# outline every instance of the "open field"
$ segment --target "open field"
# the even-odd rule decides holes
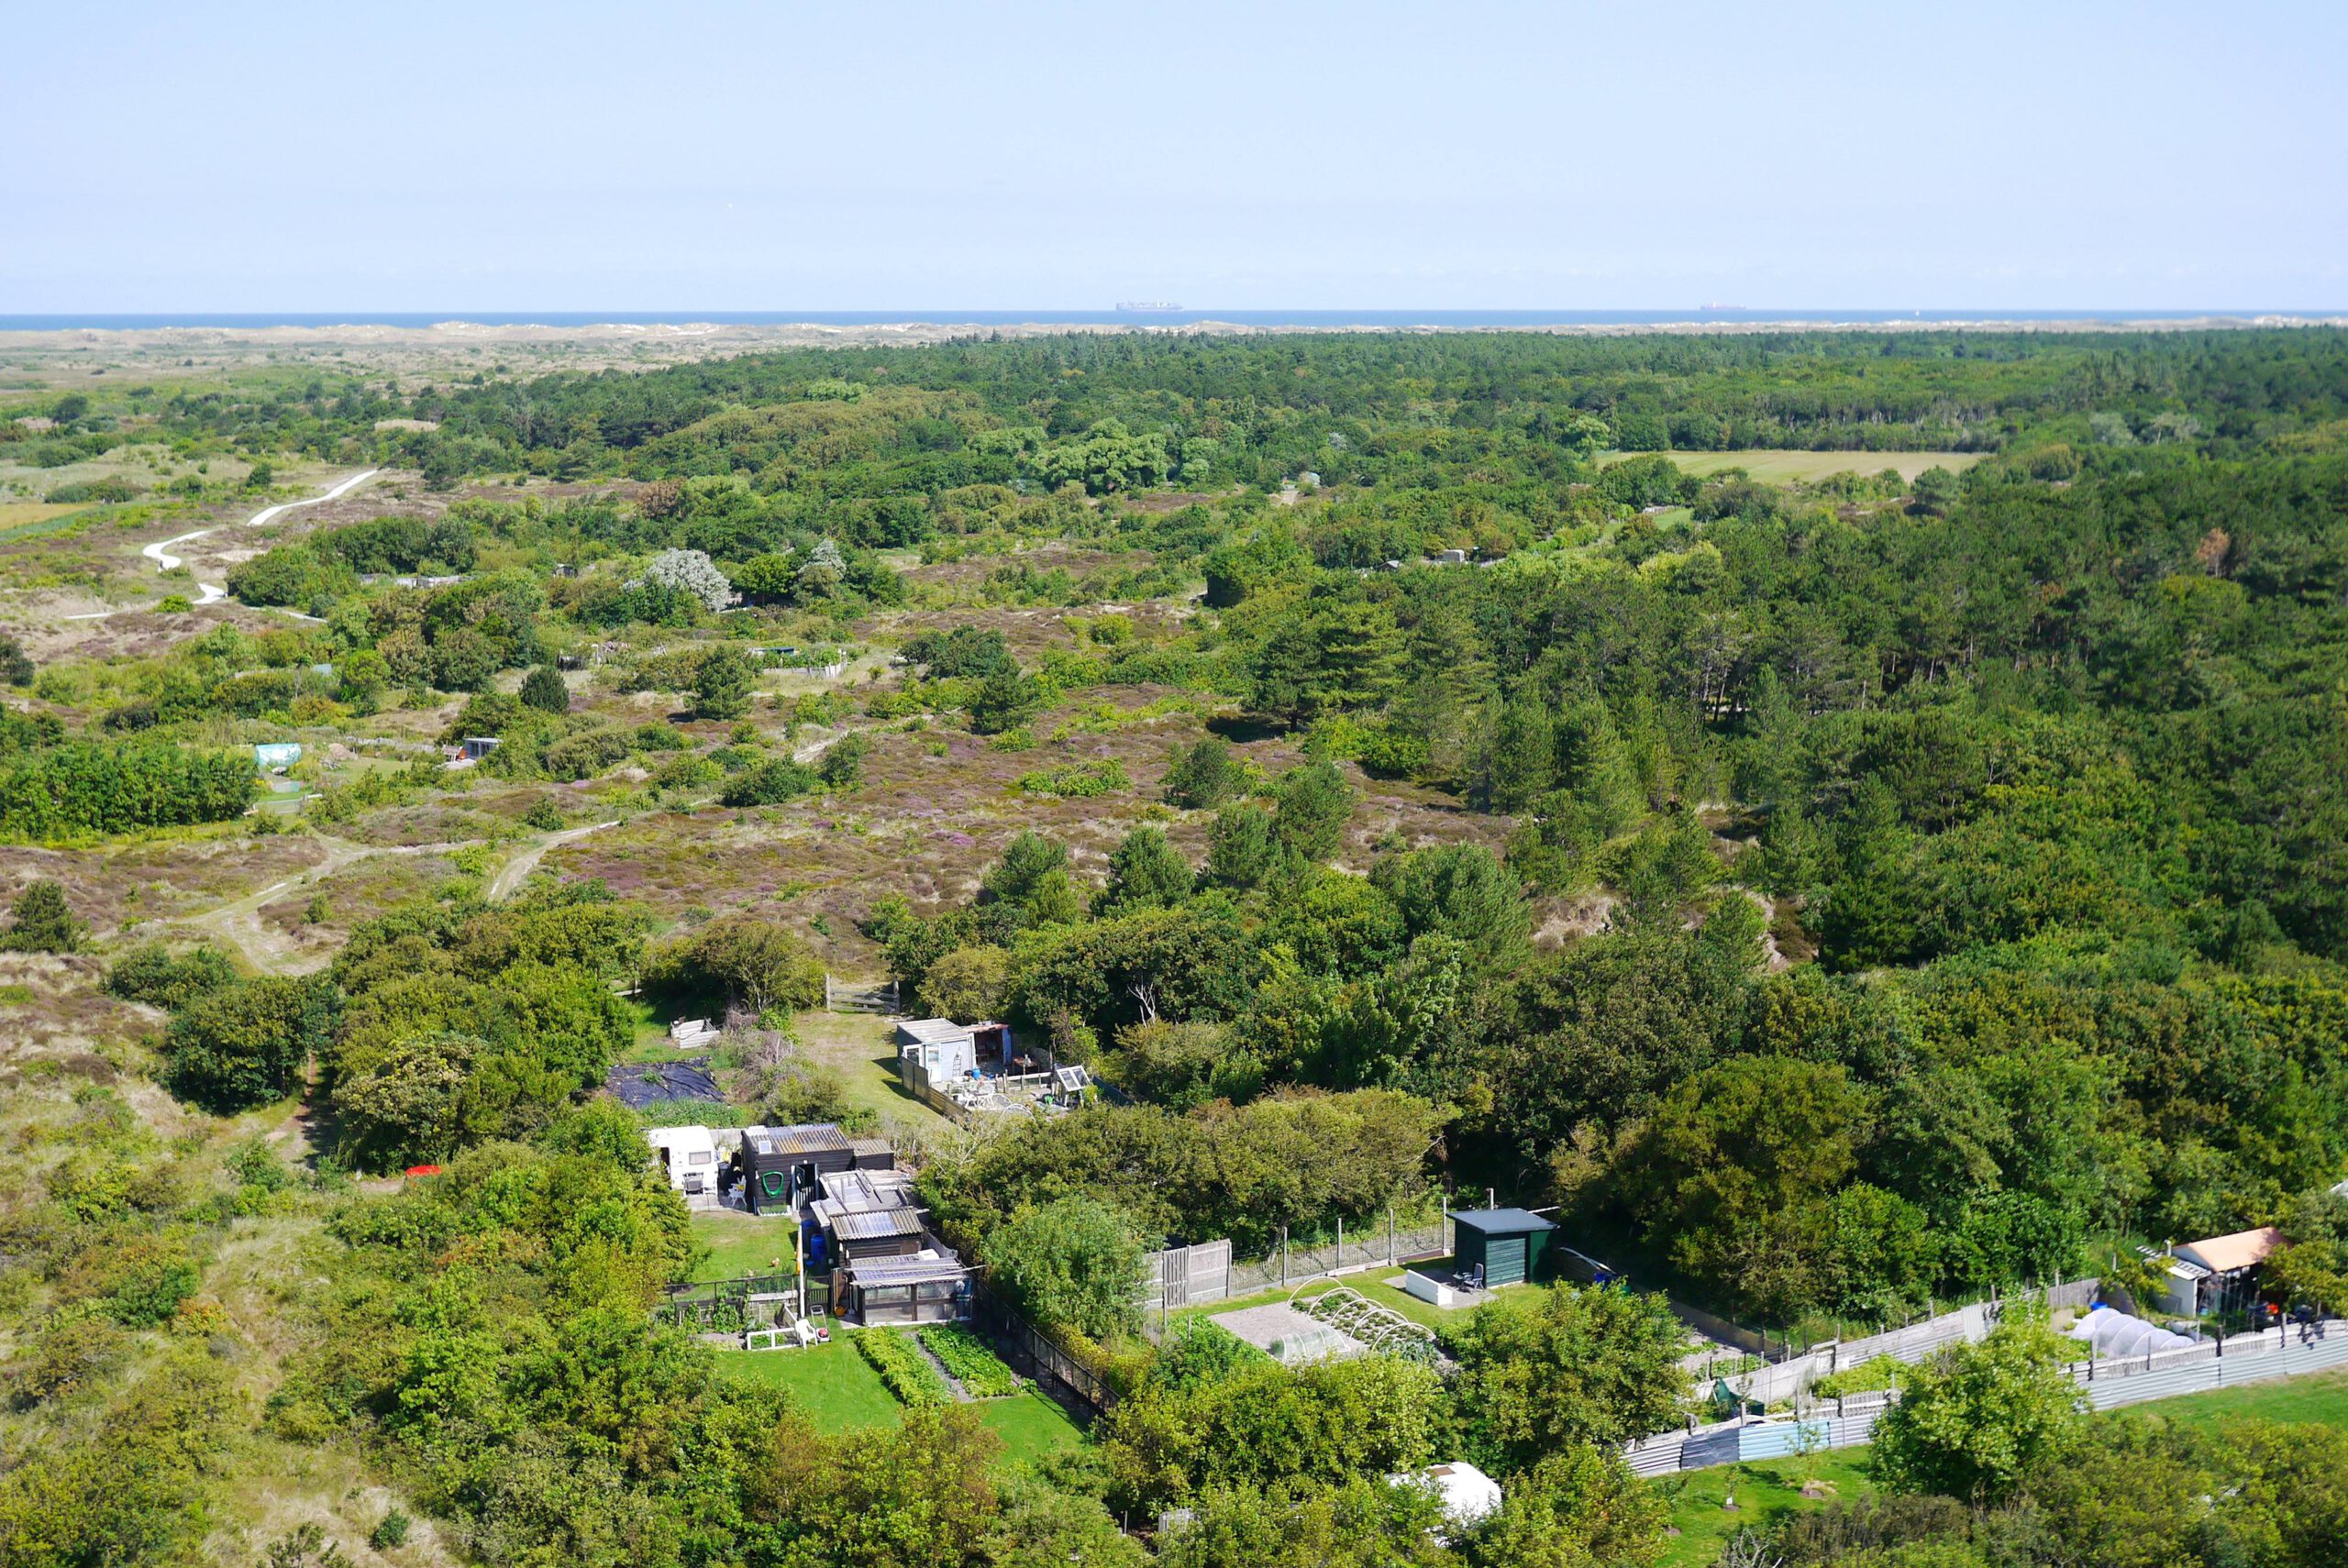
[[[1838,473],[1852,472],[1871,475],[1894,468],[1908,480],[1933,466],[1959,472],[1983,459],[1983,453],[1825,451],[1778,449],[1750,449],[1722,451],[1669,451],[1661,453],[1687,473],[1708,476],[1731,468],[1744,469],[1753,480],[1775,483],[1812,481]],[[1613,454],[1613,460],[1633,455]]]

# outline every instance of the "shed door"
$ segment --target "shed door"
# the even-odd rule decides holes
[[[1520,1236],[1496,1236],[1489,1238],[1486,1246],[1486,1285],[1490,1286],[1521,1282],[1526,1277],[1527,1237]]]

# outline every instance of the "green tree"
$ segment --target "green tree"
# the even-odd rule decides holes
[[[1005,732],[1031,720],[1043,706],[1044,695],[1040,683],[1013,666],[987,674],[971,696],[968,707],[971,730],[978,734],[994,734]]]
[[[1217,815],[1210,834],[1209,852],[1204,873],[1206,880],[1214,886],[1244,890],[1257,886],[1269,875],[1278,861],[1279,850],[1272,814],[1250,803],[1225,806]]]
[[[0,634],[0,682],[12,686],[29,686],[33,681],[36,671],[33,662],[26,653],[18,637],[12,634]]]
[[[669,951],[659,967],[674,976],[679,983],[716,988],[759,1012],[803,1010],[821,1005],[825,992],[825,969],[799,936],[783,924],[737,912],[713,921]]]
[[[1131,1220],[1114,1209],[1092,1198],[1072,1196],[1020,1209],[986,1237],[980,1251],[991,1277],[1026,1314],[1044,1325],[1066,1327],[1095,1339],[1139,1327],[1137,1298],[1143,1248]]]
[[[732,720],[747,712],[758,674],[748,657],[731,644],[719,644],[703,657],[695,669],[693,688],[695,717],[705,720]]]
[[[1011,955],[1002,947],[973,946],[952,949],[930,964],[920,981],[919,991],[924,1005],[958,1022],[970,1023],[997,1019],[1006,1010],[1011,981]]]
[[[1247,770],[1230,744],[1217,736],[1203,737],[1170,767],[1163,783],[1163,798],[1170,804],[1191,810],[1213,810],[1245,790]]]
[[[1678,1424],[1688,1384],[1680,1364],[1686,1333],[1661,1297],[1635,1294],[1615,1286],[1580,1289],[1560,1286],[1519,1289],[1478,1309],[1454,1336],[1454,1353],[1461,1364],[1456,1404],[1467,1422],[1471,1454],[1489,1468],[1506,1473],[1529,1469],[1561,1447],[1581,1442],[1614,1446]]]
[[[1786,1318],[1821,1300],[1816,1231],[1808,1211],[1833,1193],[1855,1167],[1855,1145],[1865,1133],[1866,1101],[1842,1066],[1783,1058],[1739,1055],[1715,1065],[1674,1088],[1656,1108],[1623,1175],[1624,1190],[1654,1245],[1666,1249],[1677,1267],[1736,1306]]]
[[[1187,861],[1169,845],[1161,828],[1146,823],[1133,829],[1110,856],[1110,879],[1096,900],[1095,912],[1104,914],[1179,904],[1191,895],[1194,876]]]
[[[826,788],[837,790],[853,789],[861,782],[863,762],[870,745],[863,734],[852,733],[842,736],[826,747],[818,760],[815,770]]]
[[[1279,780],[1273,825],[1274,834],[1285,851],[1307,861],[1324,860],[1337,850],[1355,801],[1355,792],[1334,763],[1303,763],[1289,770]]]
[[[559,671],[548,664],[533,667],[525,678],[519,690],[520,701],[526,706],[546,712],[560,713],[569,712],[570,697],[568,688]]]
[[[1628,1568],[1651,1562],[1669,1511],[1659,1491],[1634,1477],[1617,1450],[1578,1442],[1542,1456],[1528,1469],[1509,1478],[1500,1510],[1463,1542],[1468,1561],[1477,1568]]]
[[[1519,812],[1552,788],[1557,767],[1557,737],[1548,708],[1536,693],[1527,692],[1504,705],[1492,734],[1483,791],[1491,811]]]
[[[2033,1472],[2064,1460],[2084,1438],[2085,1395],[2062,1371],[2071,1348],[2048,1327],[2043,1312],[2010,1305],[2004,1318],[1984,1342],[1950,1346],[1903,1378],[1900,1398],[1879,1418],[1872,1437],[1878,1481],[1896,1491],[1936,1493],[1980,1504],[1999,1504],[2011,1497]]]
[[[467,1092],[476,1066],[489,1050],[480,1038],[437,1032],[413,1037],[372,1057],[361,1070],[338,1077],[332,1096],[340,1146],[352,1164],[361,1170],[395,1169],[405,1165],[443,1160],[468,1140],[463,1120]]]
[[[332,989],[314,979],[267,977],[200,993],[174,1016],[164,1041],[168,1084],[179,1097],[221,1114],[234,1113],[280,1099],[292,1089],[304,1062],[325,1043],[332,1020]]]
[[[983,892],[1003,902],[1023,906],[1030,901],[1046,877],[1055,871],[1065,872],[1069,862],[1066,846],[1033,830],[1023,830],[1013,838],[1000,860],[982,876],[980,885]]]
[[[1439,934],[1463,942],[1485,968],[1511,968],[1529,955],[1533,922],[1518,884],[1489,849],[1480,845],[1450,845],[1382,858],[1373,869],[1371,881],[1392,898],[1411,935]]]
[[[28,885],[13,902],[10,926],[0,936],[0,947],[19,952],[71,953],[77,950],[85,928],[72,913],[61,885],[50,879],[38,879]]]

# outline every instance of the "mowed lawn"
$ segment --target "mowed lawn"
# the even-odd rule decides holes
[[[2299,1377],[2278,1379],[2151,1402],[2130,1408],[2130,1413],[2155,1417],[2187,1426],[2210,1427],[2224,1419],[2256,1417],[2276,1421],[2348,1426],[2348,1369]]]
[[[1684,471],[1704,477],[1732,468],[1742,468],[1753,480],[1773,483],[1812,481],[1846,471],[1872,475],[1892,468],[1911,481],[1928,468],[1942,467],[1955,474],[1981,460],[1985,454],[1945,452],[1878,452],[1749,449],[1723,451],[1672,451],[1662,453]],[[1600,460],[1610,462],[1637,454],[1617,453]]]
[[[793,1226],[787,1218],[764,1219],[745,1213],[702,1211],[691,1216],[693,1239],[711,1249],[709,1258],[693,1273],[695,1282],[732,1280],[750,1275],[794,1271]]]
[[[831,1342],[802,1350],[716,1353],[721,1371],[783,1387],[792,1405],[826,1434],[896,1424],[903,1411],[872,1368],[856,1350],[850,1334],[839,1333]],[[1058,1405],[1031,1388],[1013,1397],[973,1402],[968,1407],[1003,1440],[1007,1459],[1030,1463],[1082,1441],[1081,1430]]]

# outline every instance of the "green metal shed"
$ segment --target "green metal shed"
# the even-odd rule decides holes
[[[1486,1289],[1536,1278],[1550,1233],[1557,1228],[1552,1221],[1519,1208],[1454,1211],[1456,1259],[1459,1273],[1479,1278]]]

